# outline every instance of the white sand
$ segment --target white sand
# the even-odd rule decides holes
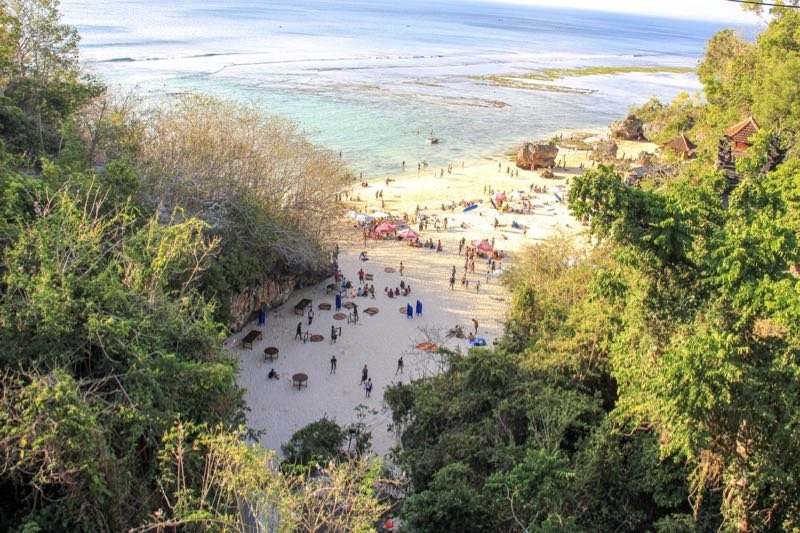
[[[332,319],[335,311],[320,311],[317,304],[334,302],[334,296],[324,289],[331,279],[296,292],[285,305],[269,313],[264,339],[255,343],[252,349],[242,349],[238,340],[258,325],[254,322],[227,341],[233,353],[241,359],[240,385],[247,390],[248,426],[263,431],[262,445],[277,450],[300,428],[326,415],[344,426],[356,420],[354,409],[362,403],[372,410],[365,420],[373,435],[373,451],[384,455],[395,443],[395,436],[386,430],[392,416],[383,403],[383,388],[399,380],[415,379],[438,370],[437,357],[414,349],[422,341],[442,342],[448,329],[458,324],[469,332],[472,318],[479,320],[478,337],[484,337],[490,345],[501,334],[511,296],[495,276],[486,283],[486,262],[476,261],[475,274],[470,274],[470,291],[460,287],[465,257],[457,255],[459,239],[495,239],[495,247],[510,253],[503,266],[513,263],[513,252],[556,231],[579,232],[581,226],[569,215],[566,204],[556,202],[553,193],[533,195],[534,215],[499,214],[482,193],[487,184],[497,191],[529,190],[530,183],[547,186],[564,198],[564,191],[554,188],[565,184],[566,178],[579,172],[577,165],[586,162],[584,152],[567,152],[568,171],[556,171],[558,179],[543,180],[537,173],[520,170],[518,178],[506,174],[507,157],[454,167],[444,178],[433,178],[433,169],[418,174],[414,167],[387,186],[384,180],[352,192],[363,199],[354,208],[374,207],[395,215],[412,214],[417,204],[424,213],[448,218],[450,231],[435,232],[432,225],[420,238],[443,241],[444,253],[410,247],[399,241],[369,241],[366,247],[370,260],[362,263],[356,256],[364,247],[360,231],[343,223],[336,238],[342,249],[338,262],[344,275],[358,286],[358,269],[373,274],[377,298],[354,298],[359,307],[360,322],[356,325]],[[413,287],[411,296],[388,299],[383,288],[399,286],[400,273],[384,273],[384,267],[398,268],[401,260],[405,266],[403,279]],[[444,202],[484,198],[480,207],[468,213],[441,211],[440,205]],[[316,317],[309,329],[307,317],[294,314],[294,306],[302,297],[312,299]],[[294,341],[296,325],[301,321],[305,330],[325,336],[322,343]],[[409,320],[398,309],[419,299],[424,305],[423,315]],[[374,386],[370,399],[359,385],[363,365],[367,364]],[[308,386],[299,390],[291,384],[291,376],[299,371],[308,374]],[[271,345],[280,349],[277,360],[265,363],[263,349]],[[452,338],[443,346],[467,351],[467,340]],[[342,326],[342,335],[335,344],[330,344],[331,325]],[[456,291],[447,288],[452,265],[456,267]],[[405,364],[404,374],[396,376],[397,360],[402,354]],[[331,354],[339,359],[335,376],[329,373]],[[511,226],[512,219],[528,227],[527,236]],[[271,367],[280,374],[280,381],[266,379]],[[363,312],[367,307],[379,307],[380,313],[372,317]],[[384,207],[374,198],[377,190],[384,190]],[[477,280],[481,281],[479,294],[474,289]],[[493,229],[494,217],[502,226]]]

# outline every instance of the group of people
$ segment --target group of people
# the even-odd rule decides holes
[[[375,290],[374,285],[365,284],[364,287],[359,286],[357,290],[352,289],[351,296],[354,297],[365,297],[369,296],[374,299],[375,297]]]
[[[385,294],[390,298],[410,295],[411,289],[410,284],[406,284],[401,280],[400,286],[393,289],[385,286]]]
[[[436,252],[443,252],[443,246],[440,239],[437,243],[434,243],[432,239],[430,239],[427,241],[422,241],[422,243],[418,237],[415,239],[409,241],[409,246],[418,247],[436,250]]]

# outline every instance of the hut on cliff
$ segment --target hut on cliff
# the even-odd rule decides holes
[[[724,131],[724,139],[731,145],[731,154],[734,159],[741,157],[746,157],[749,155],[748,150],[752,145],[751,138],[761,130],[751,115],[735,125]]]
[[[695,155],[696,145],[689,140],[682,132],[681,134],[668,142],[662,145],[662,150],[669,150],[677,154],[681,160],[686,160],[690,159]]]

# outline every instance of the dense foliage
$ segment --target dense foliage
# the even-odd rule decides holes
[[[355,424],[355,454],[342,453],[316,467],[281,470],[273,454],[246,442],[243,395],[236,383],[237,364],[223,348],[227,299],[233,292],[270,275],[321,271],[327,256],[321,244],[331,198],[346,175],[330,153],[315,148],[287,121],[263,116],[252,109],[193,95],[148,111],[134,97],[107,94],[104,87],[83,75],[78,62],[76,31],[60,22],[57,0],[12,0],[0,3],[0,413],[0,531],[243,530],[368,530],[384,509],[374,493],[378,464],[366,465],[357,458],[369,444],[369,434]]]
[[[800,12],[778,7],[756,43],[747,43],[731,30],[712,37],[698,72],[704,87],[704,99],[679,96],[671,105],[652,101],[638,111],[666,139],[684,130],[699,139],[705,154],[655,191],[627,186],[613,167],[601,166],[573,179],[568,200],[573,214],[589,224],[592,249],[558,236],[529,250],[506,280],[515,294],[503,339],[492,349],[474,349],[467,355],[451,354],[444,374],[394,388],[386,395],[401,442],[394,460],[409,475],[414,492],[403,504],[403,517],[412,531],[458,530],[463,531],[792,531],[800,529],[800,339],[797,320],[800,313],[800,213],[798,201],[800,112],[797,55],[800,50]],[[762,128],[747,156],[737,160],[737,186],[714,168],[714,154],[722,130],[752,113]]]

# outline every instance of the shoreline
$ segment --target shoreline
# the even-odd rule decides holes
[[[246,390],[248,428],[264,431],[259,443],[278,452],[296,430],[323,417],[333,418],[342,428],[360,420],[355,410],[366,405],[362,420],[373,434],[372,453],[382,457],[397,443],[395,435],[387,430],[392,418],[382,401],[385,387],[402,380],[417,379],[441,371],[436,354],[415,349],[422,341],[465,352],[470,350],[467,339],[447,338],[447,331],[457,325],[467,332],[473,329],[472,318],[479,322],[478,336],[485,339],[489,348],[502,334],[512,295],[499,278],[506,267],[514,262],[518,251],[559,231],[578,236],[584,228],[570,216],[565,200],[569,178],[579,173],[581,164],[588,169],[588,151],[569,150],[558,158],[566,157],[566,168],[554,168],[555,178],[542,178],[538,171],[517,169],[506,154],[444,170],[444,177],[433,178],[433,169],[418,174],[415,168],[367,182],[365,187],[356,183],[349,194],[355,199],[344,204],[357,210],[380,210],[409,220],[409,226],[416,231],[424,214],[428,229],[421,230],[420,241],[442,242],[443,252],[409,246],[405,241],[368,239],[352,220],[335,220],[330,243],[340,245],[339,267],[357,289],[359,269],[373,276],[376,297],[344,298],[357,304],[360,311],[358,324],[335,318],[334,296],[327,288],[334,278],[294,291],[285,305],[269,311],[266,328],[252,322],[226,340],[227,349],[240,361],[239,385]],[[491,262],[476,259],[474,271],[465,271],[465,257],[458,253],[459,240],[487,239],[506,255],[491,268]],[[528,213],[501,212],[490,203],[489,189],[519,198],[519,191],[525,191]],[[359,384],[360,371],[366,363],[375,388],[368,399]],[[387,298],[385,289],[399,286],[401,280],[413,288],[408,297]],[[294,307],[302,299],[311,299],[314,316],[309,327],[307,314],[296,315]],[[298,322],[303,330],[323,337],[322,342],[305,342],[294,338]],[[245,350],[240,341],[249,331],[258,329],[264,337]],[[408,304],[415,308],[418,299],[423,305],[423,315],[410,318],[398,312]],[[291,375],[302,372],[309,378],[302,390],[293,385]],[[264,348],[278,348],[277,359],[265,361]],[[465,213],[458,203],[478,201],[478,207]],[[341,335],[332,344],[330,327],[341,328]],[[337,360],[337,372],[331,375],[330,360],[334,354]],[[448,279],[455,268],[457,281],[451,290]],[[266,378],[272,368],[281,376],[277,381]],[[363,313],[369,306],[379,309],[373,317]],[[397,360],[404,358],[404,372],[397,371]],[[369,261],[359,261],[360,251],[366,251]],[[319,304],[331,304],[332,310],[320,309]]]

